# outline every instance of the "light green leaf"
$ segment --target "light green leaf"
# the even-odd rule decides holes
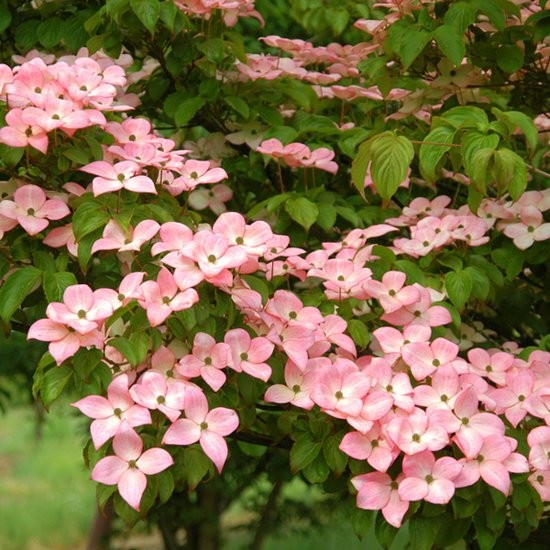
[[[443,114],[442,118],[453,125],[457,128],[474,128],[479,125],[483,126],[487,126],[489,122],[487,115],[482,109],[472,106],[461,106],[452,108]]]
[[[508,192],[513,200],[518,200],[525,190],[528,182],[528,177],[527,168],[522,158],[514,152],[509,149],[498,149],[494,154],[494,161],[493,172],[501,193]]]
[[[469,173],[472,183],[479,192],[486,194],[487,190],[487,184],[489,180],[491,172],[491,169],[495,152],[493,148],[484,148],[474,153],[471,164],[471,170]]]
[[[465,270],[461,271],[455,271],[447,273],[445,277],[445,289],[452,303],[460,310],[462,309],[470,296],[473,286],[473,280],[470,273]]]
[[[8,146],[4,144],[0,144],[0,166],[3,165],[11,168],[18,164],[22,157],[25,151],[25,147],[14,147]]]
[[[355,157],[352,162],[351,173],[352,180],[357,190],[359,191],[360,195],[364,197],[365,179],[369,163],[371,162],[371,140],[369,139],[361,144]]]
[[[42,271],[34,267],[29,266],[17,270],[10,274],[0,288],[0,316],[6,324],[10,321],[12,316],[20,306],[28,295],[39,286],[42,275]]]
[[[411,28],[407,31],[400,44],[399,54],[403,64],[403,68],[407,69],[422,52],[433,36],[430,32],[424,30]]]
[[[383,199],[388,200],[392,197],[397,190],[400,184],[404,182],[407,176],[410,164],[414,156],[414,149],[412,144],[405,136],[398,136],[390,132],[386,132],[376,137],[372,144],[371,149],[372,160],[371,169],[371,176],[378,192]]]
[[[534,122],[530,117],[523,113],[518,111],[508,111],[504,112],[494,107],[492,111],[499,121],[503,121],[508,126],[511,134],[517,127],[521,130],[525,136],[527,145],[531,152],[537,147],[538,141],[538,131]]]
[[[437,174],[437,168],[439,163],[443,157],[452,147],[448,146],[442,144],[452,144],[454,140],[457,130],[452,127],[442,125],[432,130],[424,139],[419,152],[420,167],[423,177],[430,183],[436,182]]]
[[[444,24],[436,29],[434,32],[434,37],[436,40],[439,47],[445,56],[449,58],[452,63],[457,66],[461,64],[466,52],[466,49],[464,41],[463,32],[450,25]]]
[[[250,110],[248,105],[246,101],[241,98],[234,96],[229,96],[224,98],[224,101],[234,110],[241,115],[244,119],[248,119],[250,114]]]
[[[307,232],[318,218],[319,212],[317,205],[304,197],[300,197],[296,198],[291,198],[286,201],[285,205],[285,209],[291,218],[304,228]]]
[[[156,25],[160,15],[160,4],[158,0],[130,0],[130,5],[132,10],[144,26],[151,34],[155,34]]]
[[[500,136],[497,134],[486,134],[479,132],[476,130],[466,131],[461,142],[461,148],[464,166],[469,176],[475,168],[473,160],[474,156],[482,149],[488,149],[495,150],[500,141]]]
[[[51,49],[59,43],[62,37],[64,25],[62,19],[55,17],[43,21],[38,25],[37,32],[37,37],[40,44],[47,49]]]
[[[460,1],[451,4],[444,17],[444,22],[446,26],[453,26],[459,33],[464,33],[469,26],[475,21],[477,9],[473,4],[464,1]]]

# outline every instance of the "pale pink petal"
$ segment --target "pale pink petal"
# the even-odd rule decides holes
[[[142,496],[147,484],[146,476],[136,468],[129,468],[122,476],[118,484],[118,489],[121,496],[132,508],[139,510],[139,508]]]
[[[189,445],[196,442],[201,438],[201,430],[199,425],[191,420],[187,419],[179,419],[170,426],[163,437],[162,444]]]
[[[173,464],[174,462],[170,454],[165,450],[158,448],[151,448],[144,452],[137,461],[136,465],[140,471],[148,475],[156,474],[164,470]]]
[[[202,432],[200,439],[200,445],[205,453],[212,461],[215,465],[220,474],[227,457],[228,451],[227,443],[225,441],[222,436],[208,430]]]
[[[114,485],[118,483],[122,476],[128,469],[128,463],[117,456],[107,456],[97,462],[91,473],[91,480],[99,482],[108,485]]]

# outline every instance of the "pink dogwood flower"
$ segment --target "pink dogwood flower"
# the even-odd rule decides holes
[[[119,430],[114,437],[113,444],[114,456],[107,456],[98,461],[91,473],[91,479],[106,485],[117,485],[121,497],[133,508],[139,511],[141,499],[147,484],[146,476],[156,474],[171,466],[174,462],[171,456],[166,450],[159,448],[151,448],[143,452],[143,442],[139,436],[130,426],[127,422],[122,422]]]
[[[114,378],[107,388],[107,398],[97,395],[90,395],[71,404],[87,416],[94,419],[90,428],[92,440],[96,449],[100,448],[103,444],[116,434],[124,421],[131,427],[139,426],[151,423],[151,417],[148,409],[135,403],[129,392],[129,386],[130,380],[128,374],[121,374]]]
[[[163,437],[162,443],[174,445],[188,445],[199,442],[204,452],[213,462],[220,474],[227,458],[228,450],[224,437],[235,431],[240,423],[235,411],[227,408],[219,407],[209,411],[206,397],[200,389],[188,388],[185,399],[185,412],[186,418],[179,419],[170,426]]]
[[[245,372],[251,376],[258,378],[266,382],[269,378],[271,374],[271,367],[264,362],[271,357],[274,349],[274,344],[264,337],[251,338],[249,334],[243,329],[236,328],[227,332],[224,337],[224,342],[230,347],[231,359],[229,367],[238,372]]]
[[[140,174],[141,168],[138,164],[132,161],[124,161],[114,164],[104,161],[95,161],[82,167],[80,170],[96,176],[92,183],[94,196],[98,196],[105,193],[117,191],[123,189],[139,193],[157,193],[154,183],[149,177]]]
[[[0,215],[6,218],[17,221],[29,235],[33,236],[45,229],[49,224],[49,220],[59,220],[70,214],[70,210],[64,202],[58,199],[52,199],[48,200],[43,190],[39,187],[35,185],[24,185],[16,190],[13,196],[13,201],[7,199],[0,202]]]

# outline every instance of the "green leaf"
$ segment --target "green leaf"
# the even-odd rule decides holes
[[[470,165],[470,169],[468,173],[471,179],[472,183],[476,190],[485,195],[487,191],[487,184],[490,177],[494,153],[495,152],[493,148],[484,148],[474,152]]]
[[[485,111],[477,107],[471,106],[461,106],[452,108],[443,114],[442,118],[457,128],[472,128],[479,125],[486,126],[489,124],[488,118]]]
[[[525,190],[528,182],[528,177],[527,168],[522,158],[514,152],[509,149],[502,148],[494,153],[494,161],[493,172],[501,193],[508,192],[513,200],[518,200]]]
[[[59,397],[70,380],[74,373],[73,368],[67,365],[52,368],[45,373],[43,378],[39,387],[39,391],[43,404],[47,409],[53,401]]]
[[[318,225],[322,227],[326,232],[331,233],[333,232],[337,217],[337,210],[333,205],[325,203],[318,203],[319,214],[317,220]]]
[[[490,21],[494,24],[497,29],[501,31],[505,29],[507,15],[511,10],[510,3],[506,0],[474,0],[474,5],[476,5],[480,11],[489,17]]]
[[[524,113],[517,111],[508,111],[504,112],[494,107],[492,111],[499,121],[505,122],[508,126],[511,134],[517,127],[521,130],[525,136],[528,148],[531,152],[536,149],[538,142],[538,130],[532,119]]]
[[[173,493],[175,488],[175,484],[173,476],[171,470],[163,470],[159,475],[159,498],[161,505],[167,502]]]
[[[497,65],[506,73],[508,74],[517,72],[524,64],[524,51],[515,44],[505,44],[497,49],[496,56]]]
[[[337,435],[331,435],[324,440],[323,447],[323,455],[330,469],[334,472],[336,476],[340,476],[344,471],[348,461],[348,456],[339,449],[339,447],[342,437]]]
[[[422,52],[426,46],[430,41],[432,37],[431,33],[427,31],[419,29],[410,28],[402,39],[400,45],[399,54],[403,64],[403,68],[407,69]]]
[[[43,288],[48,302],[55,302],[62,301],[63,293],[68,286],[79,284],[73,273],[67,272],[51,272],[45,271],[43,278]]]
[[[320,453],[323,445],[319,442],[311,439],[311,434],[307,433],[297,439],[290,451],[290,464],[291,470],[294,474],[303,469],[314,460]]]
[[[40,44],[47,49],[52,49],[59,43],[62,37],[64,25],[63,21],[57,17],[44,20],[38,25],[37,32],[37,37]]]
[[[298,132],[293,128],[289,126],[274,126],[265,132],[263,137],[265,141],[266,140],[271,138],[275,138],[285,145],[293,141],[298,136]]]
[[[2,5],[0,5],[0,33],[3,33],[9,26],[12,20],[12,16],[10,11],[6,6]]]
[[[185,469],[186,479],[190,490],[194,490],[197,486],[209,472],[211,468],[211,462],[198,447],[189,447],[184,450],[183,457],[183,465]]]
[[[355,533],[359,539],[363,539],[371,530],[373,526],[376,515],[376,511],[366,510],[361,509],[353,506],[350,516],[353,529]]]
[[[73,214],[73,230],[77,242],[94,231],[105,226],[110,219],[110,215],[104,210],[103,205],[99,202],[91,199],[81,204]]]
[[[352,180],[360,195],[364,197],[365,179],[369,163],[371,162],[371,140],[369,139],[361,144],[355,157],[352,162],[351,173]]]
[[[468,2],[462,1],[451,4],[444,17],[444,22],[446,26],[453,26],[459,33],[464,33],[469,26],[475,21],[477,10],[475,6]]]
[[[24,147],[14,147],[8,146],[4,144],[0,144],[0,164],[5,166],[11,168],[17,165],[23,156],[25,149]]]
[[[465,536],[472,522],[471,517],[461,519],[448,517],[446,521],[440,521],[440,528],[437,534],[436,541],[436,547],[443,548],[451,547]]]
[[[11,320],[12,316],[20,306],[28,295],[39,286],[42,275],[42,271],[34,267],[30,266],[13,271],[0,288],[0,316],[6,324]]]
[[[460,65],[466,53],[466,49],[464,41],[463,32],[451,25],[444,24],[436,29],[433,33],[439,47],[445,56],[449,58],[452,63],[456,66]]]
[[[350,16],[350,11],[345,8],[328,8],[325,12],[325,17],[327,22],[332,29],[335,36],[339,36],[346,28],[348,24]]]
[[[26,51],[30,50],[36,43],[38,38],[37,29],[40,24],[40,20],[36,19],[30,19],[25,21],[18,26],[15,31],[15,40],[17,45]]]
[[[311,484],[322,483],[327,479],[330,474],[330,470],[322,454],[319,454],[314,460],[303,469],[303,475]]]
[[[354,341],[359,348],[365,348],[369,344],[371,337],[368,329],[365,323],[358,319],[351,319],[348,323],[348,331]]]
[[[392,197],[397,190],[400,184],[406,179],[410,164],[414,156],[414,149],[412,144],[405,136],[398,136],[391,132],[385,132],[375,137],[371,147],[372,162],[371,165],[371,175],[378,192],[383,199],[388,200]]]
[[[246,101],[239,97],[233,96],[224,97],[224,101],[234,110],[241,115],[244,119],[248,119],[250,114],[250,110],[248,105]]]
[[[462,271],[450,272],[445,275],[445,289],[452,303],[460,310],[462,309],[470,296],[473,286],[473,280],[471,275],[468,271],[464,270]]]
[[[170,31],[174,33],[175,27],[175,21],[179,11],[175,4],[168,0],[164,0],[160,5],[159,18]]]
[[[432,130],[424,139],[419,152],[420,167],[423,177],[430,183],[434,183],[437,178],[437,168],[439,163],[443,157],[451,148],[451,146],[439,145],[435,144],[452,144],[454,140],[457,130],[448,126],[442,125]]]
[[[197,45],[197,49],[205,54],[206,58],[214,63],[218,64],[222,62],[225,56],[225,44],[221,38],[211,38]]]
[[[98,365],[102,364],[104,356],[102,351],[96,348],[88,349],[81,348],[71,360],[74,370],[79,377],[87,383],[89,382],[89,377]]]
[[[285,209],[289,216],[307,231],[308,231],[318,218],[319,212],[317,205],[304,197],[300,197],[296,198],[291,198],[286,201],[285,205]]]
[[[158,0],[130,0],[130,4],[131,8],[140,21],[151,34],[155,34],[156,25],[160,15],[160,4]]]
[[[438,531],[441,520],[440,517],[432,518],[427,518],[419,516],[412,516],[409,520],[410,545],[416,550],[429,550],[433,547]]]
[[[469,273],[472,279],[473,283],[472,292],[471,291],[472,296],[481,300],[486,300],[489,294],[490,290],[490,282],[488,276],[482,271],[477,268],[469,266],[464,271]]]
[[[194,97],[185,100],[180,103],[175,112],[174,117],[175,122],[177,126],[181,127],[186,125],[205,104],[205,100],[200,97]]]

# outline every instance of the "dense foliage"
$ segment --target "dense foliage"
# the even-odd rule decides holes
[[[179,548],[174,533],[183,525],[189,548],[219,548],[218,515],[255,475],[264,471],[274,487],[258,531],[265,530],[281,484],[295,474],[358,507],[351,517],[360,535],[375,522],[378,541],[389,547],[398,527],[408,521],[413,549],[449,546],[462,539],[488,550],[509,536],[523,542],[538,528],[550,496],[550,358],[548,278],[550,193],[547,188],[549,23],[545,2],[495,0],[351,2],[343,1],[178,0],[32,1],[0,0],[0,317],[4,329],[48,344],[34,372],[33,395],[47,407],[64,392],[79,397],[72,405],[91,418],[91,438],[84,452],[102,507],[112,500],[116,512],[130,524],[147,517],[160,524],[168,548]]]

